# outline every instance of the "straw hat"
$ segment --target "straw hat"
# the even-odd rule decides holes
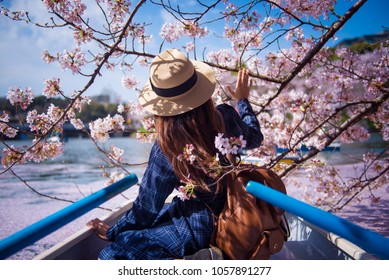
[[[210,99],[214,91],[216,82],[214,72],[211,67],[204,63],[190,60],[180,51],[176,49],[169,49],[156,56],[151,63],[150,70],[150,80],[143,88],[139,96],[139,101],[145,110],[153,114],[161,116],[172,116],[181,114],[200,106]]]

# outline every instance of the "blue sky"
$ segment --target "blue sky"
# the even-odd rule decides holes
[[[346,24],[337,34],[340,40],[343,39],[348,39],[368,34],[373,34],[381,32],[385,26],[389,30],[389,0],[368,0],[362,7]],[[336,10],[339,14],[343,14],[355,1],[337,1],[339,2],[336,8]]]
[[[0,71],[0,96],[5,96],[9,88],[13,86],[26,87],[32,87],[36,95],[40,95],[43,88],[45,79],[56,77],[60,77],[65,91],[80,90],[86,82],[85,78],[61,71],[56,64],[45,65],[40,58],[42,50],[47,49],[53,52],[60,52],[64,49],[72,49],[72,34],[63,29],[49,30],[43,30],[21,22],[13,22],[0,15]],[[337,34],[339,41],[368,34],[374,34],[382,31],[384,26],[389,28],[389,0],[368,0],[365,4],[343,28]],[[114,72],[105,72],[103,77],[99,78],[86,94],[93,95],[111,91],[113,98],[125,101],[129,99],[136,100],[136,93],[129,92],[121,86],[122,71],[118,70]],[[0,4],[30,10],[38,17],[48,17],[43,7],[40,0],[19,0],[15,1],[5,0]],[[171,16],[165,12],[151,13],[147,10],[142,21],[153,22],[153,26],[159,30],[160,26],[164,20],[171,20]],[[342,14],[356,1],[341,0],[336,7],[337,14]],[[137,68],[135,75],[140,77],[140,87],[147,80],[147,69]],[[209,48],[219,49],[218,41],[205,41],[201,42]],[[157,51],[159,46],[154,42],[150,48]],[[186,0],[185,4],[190,5],[195,2]],[[91,11],[91,17],[93,19],[93,11]]]

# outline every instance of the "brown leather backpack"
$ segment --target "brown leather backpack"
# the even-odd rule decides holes
[[[227,180],[227,198],[226,203],[221,213],[216,219],[216,225],[211,245],[219,248],[231,259],[268,259],[270,255],[279,252],[282,248],[288,236],[288,229],[285,218],[283,217],[284,211],[257,198],[247,192],[246,187],[247,182],[251,180],[258,182],[277,190],[286,193],[286,189],[280,177],[271,170],[251,165],[248,165],[243,168],[233,172]]]

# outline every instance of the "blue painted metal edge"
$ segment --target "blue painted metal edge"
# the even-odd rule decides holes
[[[92,210],[113,197],[134,185],[139,181],[135,174],[130,174],[124,178],[84,198],[33,224],[7,237],[0,241],[0,259],[4,259],[10,256],[24,248],[30,245],[79,217]]]
[[[389,259],[389,238],[354,224],[347,220],[291,197],[257,182],[249,181],[246,187],[247,191],[258,198],[266,201],[271,204],[300,217],[313,224],[325,230],[333,233],[348,240],[368,252],[382,259]]]

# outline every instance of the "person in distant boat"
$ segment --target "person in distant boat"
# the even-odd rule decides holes
[[[259,147],[263,139],[258,121],[248,100],[251,86],[247,70],[240,69],[235,89],[228,88],[233,99],[237,100],[237,110],[229,105],[225,104],[214,106],[212,98],[216,83],[215,73],[210,66],[202,62],[190,60],[178,49],[170,49],[161,53],[152,60],[150,68],[150,79],[139,94],[139,101],[144,109],[155,116],[157,138],[152,147],[149,161],[140,185],[139,194],[130,210],[125,213],[111,229],[98,218],[89,222],[89,226],[94,229],[100,237],[111,242],[99,255],[99,259],[176,259],[207,258],[214,253],[209,247],[214,225],[213,215],[209,206],[215,214],[220,213],[224,205],[226,198],[222,180],[218,183],[206,173],[206,162],[217,154],[214,137],[226,130],[226,137],[242,137],[247,141],[246,148],[250,149]],[[188,180],[195,184],[194,194],[189,200],[176,196],[170,204],[165,205],[166,198]],[[196,151],[196,162],[200,162],[200,166],[195,166],[188,161],[179,158],[187,144]]]

